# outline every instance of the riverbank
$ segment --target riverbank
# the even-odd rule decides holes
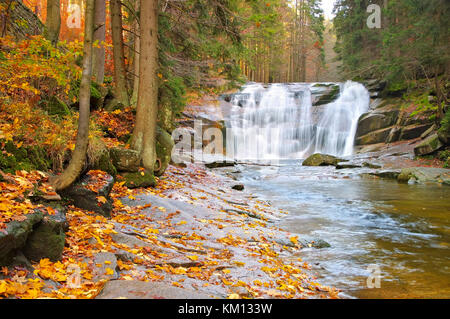
[[[249,192],[232,190],[236,183],[231,179],[216,174],[200,165],[188,164],[186,168],[171,167],[154,189],[130,190],[119,184],[115,184],[111,196],[115,200],[111,220],[70,206],[66,216],[69,224],[63,256],[61,262],[50,262],[47,258],[33,265],[22,258],[24,264],[2,269],[0,295],[10,298],[336,298],[338,291],[321,285],[315,282],[311,267],[298,257],[292,258],[304,245],[313,246],[315,242],[306,242],[297,234],[292,234],[276,228],[277,223],[286,213],[272,208],[268,203],[254,198]]]

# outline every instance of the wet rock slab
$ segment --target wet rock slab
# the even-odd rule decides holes
[[[194,290],[175,287],[165,283],[155,282],[127,281],[109,281],[104,287],[102,291],[96,299],[213,299],[214,296],[199,292]]]

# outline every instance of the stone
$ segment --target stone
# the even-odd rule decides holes
[[[110,153],[111,159],[113,164],[119,172],[137,172],[141,165],[141,158],[139,152],[130,149],[120,148],[111,148]]]
[[[319,97],[313,100],[313,106],[318,106],[328,104],[334,101],[338,98],[340,93],[340,89],[339,85],[333,85],[327,86],[325,90],[317,96]]]
[[[431,135],[436,129],[436,125],[434,123],[428,130],[421,134],[420,138],[423,139],[424,139]]]
[[[34,226],[34,229],[28,237],[25,245],[22,250],[25,256],[30,260],[36,262],[42,259],[47,258],[54,262],[55,262],[61,259],[65,244],[65,232],[68,228],[68,223],[66,217],[66,208],[61,206],[58,208],[53,208],[53,213],[51,216],[46,209],[41,209],[43,216],[42,220]]]
[[[40,211],[25,215],[26,219],[22,221],[13,221],[8,223],[6,228],[4,231],[0,231],[0,266],[5,266],[11,263],[15,255],[16,251],[22,248],[25,244],[29,235],[33,230],[33,226],[40,222],[44,216]]]
[[[104,151],[99,157],[96,162],[92,165],[91,169],[94,170],[100,170],[105,172],[109,174],[114,177],[117,175],[117,170],[112,161],[109,151]]]
[[[399,141],[401,133],[402,133],[402,128],[400,127],[393,127],[391,131],[390,131],[388,136],[386,140],[386,143],[393,143]]]
[[[360,117],[356,134],[356,138],[362,136],[374,131],[389,127],[395,124],[397,121],[400,111],[394,108],[390,107],[385,107],[376,111],[364,114]]]
[[[380,165],[367,162],[365,162],[361,165],[364,167],[374,169],[380,169],[383,167]]]
[[[142,172],[136,172],[132,173],[128,172],[120,174],[122,178],[125,182],[125,186],[131,189],[142,188],[155,187],[157,184],[156,180],[154,176],[144,171]]]
[[[390,133],[392,129],[391,127],[383,129],[377,131],[371,132],[363,136],[357,137],[355,141],[356,146],[357,145],[368,145],[372,144],[385,143],[388,138]]]
[[[414,152],[416,156],[421,156],[431,154],[437,151],[443,147],[444,145],[440,140],[437,134],[433,134],[424,140],[418,145],[414,148]]]
[[[347,160],[337,158],[337,157],[329,155],[321,154],[317,153],[312,155],[305,160],[302,164],[304,166],[335,166],[339,163]]]
[[[117,280],[113,281],[110,281],[106,283],[101,293],[95,299],[117,299],[121,298],[130,299],[213,299],[215,296],[203,293],[190,289],[181,288],[172,286],[171,284],[159,282],[152,282],[132,281]]]
[[[114,253],[107,252],[103,252],[95,254],[94,259],[94,281],[107,280],[114,280],[120,278],[116,270],[117,266],[117,259]]]
[[[415,167],[409,168],[402,169],[401,173],[398,176],[397,180],[401,183],[409,183],[413,179],[418,183],[440,183],[446,185],[450,185],[450,169],[439,168],[421,167]]]
[[[361,168],[362,166],[360,164],[348,162],[341,162],[336,165],[336,169],[346,169]]]
[[[69,199],[76,207],[93,212],[109,218],[113,207],[112,205],[112,201],[109,195],[114,185],[114,178],[110,175],[106,173],[100,176],[93,173],[95,171],[91,171],[81,177],[80,181],[79,181],[60,193],[63,197]],[[99,200],[100,196],[107,200]]]
[[[363,82],[363,83],[367,89],[371,92],[380,92],[384,90],[388,82],[376,79],[371,79]]]
[[[430,128],[432,127],[432,124],[418,125],[414,124],[402,128],[399,140],[409,140],[418,138],[425,132]]]
[[[236,162],[232,161],[228,161],[224,160],[226,161],[213,161],[205,164],[206,167],[211,169],[216,168],[228,167],[232,167],[236,165]]]
[[[245,187],[243,186],[245,185],[239,184],[232,186],[232,189],[239,191],[243,191]]]
[[[401,171],[397,169],[392,169],[394,170],[379,170],[368,174],[370,176],[375,176],[379,178],[388,179],[393,179],[395,180],[400,175]],[[363,176],[366,175],[368,175],[367,174],[363,174]]]

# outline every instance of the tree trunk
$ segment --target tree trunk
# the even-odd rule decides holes
[[[153,173],[156,160],[156,128],[158,108],[158,82],[157,78],[158,60],[158,0],[141,0],[141,19],[140,23],[141,31],[140,70],[136,125],[133,134],[132,147],[141,152],[142,160],[144,167],[149,173]]]
[[[61,27],[60,0],[47,0],[47,16],[45,29],[44,33],[44,37],[48,40],[56,47],[58,41]]]
[[[129,100],[127,87],[126,74],[124,51],[122,20],[121,5],[121,0],[110,0],[111,23],[112,35],[113,49],[115,92],[117,99],[125,106],[129,106]]]
[[[90,105],[90,93],[92,70],[93,33],[94,25],[94,0],[86,0],[85,34],[83,56],[83,66],[79,97],[80,102],[78,128],[76,145],[69,165],[62,174],[51,180],[51,183],[57,191],[63,190],[68,187],[77,179],[83,168],[86,160],[86,155],[89,142],[89,127]]]
[[[95,0],[95,7],[94,30],[94,36],[93,41],[98,43],[98,46],[93,49],[93,74],[94,78],[97,83],[104,83],[105,63],[105,46],[101,43],[105,41],[106,23],[106,0]]]
[[[137,104],[139,85],[139,72],[140,66],[139,62],[140,58],[139,54],[140,50],[140,38],[139,25],[139,21],[136,20],[133,26],[133,29],[136,34],[135,36],[134,47],[134,80],[133,91],[131,100],[130,104],[132,105],[136,105]],[[139,13],[140,9],[139,6],[140,0],[136,0],[136,5],[135,9],[137,17],[139,17]]]

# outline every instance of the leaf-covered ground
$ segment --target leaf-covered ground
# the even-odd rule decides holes
[[[129,281],[159,282],[168,286],[198,292],[213,298],[337,298],[337,290],[323,286],[315,282],[308,265],[301,260],[301,247],[296,236],[276,228],[276,221],[287,213],[275,210],[266,203],[257,200],[249,193],[232,190],[233,181],[205,169],[199,165],[190,164],[187,168],[170,167],[155,189],[130,190],[119,183],[115,184],[112,194],[114,201],[114,209],[111,220],[69,206],[67,217],[70,225],[62,260],[55,263],[45,259],[34,265],[0,269],[0,298],[94,298],[99,295],[107,282],[112,280]],[[46,188],[46,178],[43,173],[24,173],[17,175],[7,175],[7,182],[1,183],[0,226],[13,219],[18,219],[32,209],[33,204],[24,197],[37,185],[51,197],[52,192]],[[18,205],[16,201],[9,199],[22,196],[24,200]],[[120,291],[107,297],[121,298]]]

